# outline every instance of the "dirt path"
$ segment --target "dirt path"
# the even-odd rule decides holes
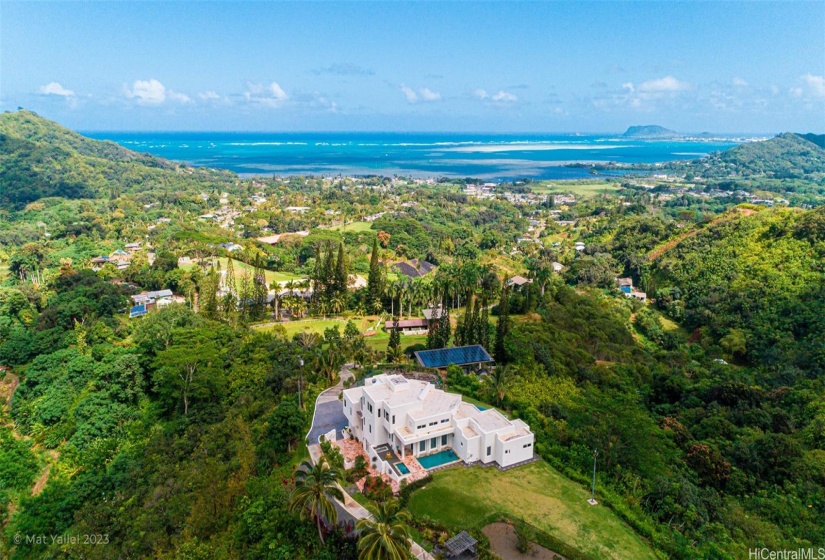
[[[0,381],[0,402],[2,402],[2,410],[0,410],[0,420],[2,424],[10,428],[13,436],[18,440],[31,439],[18,433],[15,428],[14,423],[8,419],[11,408],[11,401],[15,391],[19,384],[19,377],[8,370],[5,370],[5,375]],[[34,484],[31,491],[32,496],[36,496],[42,492],[47,484],[52,466],[54,466],[59,458],[59,453],[55,450],[49,450],[45,452],[49,459],[43,471]],[[9,504],[9,518],[16,509],[16,504]]]
[[[497,522],[485,526],[481,531],[489,538],[491,551],[503,560],[566,560],[566,558],[546,548],[531,542],[531,548],[525,553],[520,552],[517,547],[517,543],[518,539],[514,527],[509,524],[501,522]]]

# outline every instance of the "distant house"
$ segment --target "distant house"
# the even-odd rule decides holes
[[[391,266],[394,270],[400,274],[401,274],[410,278],[416,278],[424,276],[435,270],[437,266],[425,260],[411,259],[413,260],[399,262]]]
[[[94,266],[101,266],[109,262],[111,262],[110,261],[109,257],[105,256],[101,256],[91,259],[91,264]]]
[[[518,289],[532,282],[533,281],[527,278],[517,275],[507,280],[507,286],[512,287]]]
[[[141,243],[130,243],[125,245],[125,250],[129,253],[133,253],[140,249],[141,247]]]
[[[563,272],[564,267],[561,263],[557,262],[553,262],[552,265],[554,272],[559,273]]]
[[[412,319],[399,320],[397,323],[397,327],[400,332],[409,334],[422,332],[428,330],[428,323],[427,319],[421,318],[414,318]],[[396,322],[392,320],[385,321],[385,329],[389,332],[396,328]]]
[[[133,304],[129,311],[130,318],[138,317],[146,314],[152,311],[177,302],[183,302],[182,298],[176,299],[171,290],[166,289],[158,291],[144,292],[131,296]]]
[[[310,207],[302,206],[289,206],[284,208],[284,210],[285,210],[292,213],[304,213],[310,210],[311,209]]]
[[[585,243],[581,242],[576,242],[575,245],[575,250],[580,252],[585,250]]]
[[[619,288],[622,292],[628,295],[632,293],[633,289],[633,283],[632,278],[617,278],[616,281]]]
[[[429,322],[437,322],[443,314],[443,306],[439,305],[435,307],[431,307],[423,309],[423,314],[425,319]]]
[[[348,276],[347,287],[351,290],[356,290],[361,289],[367,287],[368,283],[367,279],[360,275],[356,274],[352,274]]]
[[[225,249],[230,252],[232,252],[243,249],[244,248],[240,245],[232,242],[228,243],[222,243],[221,242],[220,247]]]

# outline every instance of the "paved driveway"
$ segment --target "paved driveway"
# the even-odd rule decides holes
[[[337,439],[343,438],[342,430],[349,424],[343,412],[343,404],[337,397],[343,389],[343,381],[354,376],[345,365],[341,370],[339,375],[340,379],[337,385],[321,393],[316,401],[312,426],[308,434],[309,444],[319,443],[319,437],[335,428]]]

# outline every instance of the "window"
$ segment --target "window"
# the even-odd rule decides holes
[[[523,448],[527,448],[532,446],[532,443],[528,443],[528,444],[523,445]]]
[[[421,452],[426,451],[426,440],[424,440],[420,442],[419,449]]]
[[[509,454],[510,450],[505,450],[505,454]]]
[[[373,407],[371,403],[368,403],[368,409],[371,414],[373,411]]]
[[[372,431],[372,428],[371,430],[372,426],[370,424],[369,426],[369,433],[373,432]]]
[[[435,422],[431,422],[430,421],[429,426],[435,426],[439,423],[437,421]]]
[[[447,436],[445,435],[443,436],[442,437],[441,444],[442,446],[446,446],[447,444]]]
[[[422,429],[426,427],[426,425],[419,425],[418,424],[417,429]]]
[[[392,418],[392,423],[394,426],[395,422],[395,415],[393,415]]]
[[[432,438],[430,441],[430,448],[433,449],[437,447],[437,438]]]
[[[491,454],[491,446],[487,446],[486,452],[487,456],[490,456]]]
[[[379,409],[378,414],[378,418],[381,418],[382,416],[382,411],[383,410]]]
[[[449,418],[445,418],[441,420],[441,423],[445,423],[449,422]]]

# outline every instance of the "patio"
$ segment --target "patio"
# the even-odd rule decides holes
[[[393,492],[397,494],[400,490],[400,483],[386,474],[380,474],[372,465],[368,455],[360,443],[348,438],[332,441],[331,443],[340,449],[346,465],[353,466],[355,459],[358,455],[363,456],[368,466],[367,472],[369,476],[380,477],[391,486]],[[403,478],[409,483],[418,480],[427,476],[427,472],[413,456],[408,455],[403,458],[398,458],[398,461],[402,463],[409,469],[410,473]],[[363,491],[364,483],[364,477],[355,482],[360,491]]]

